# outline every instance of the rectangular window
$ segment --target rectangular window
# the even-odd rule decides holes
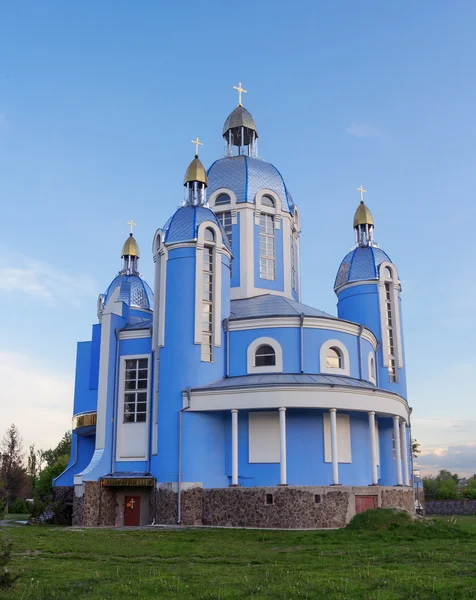
[[[297,292],[297,248],[295,236],[293,235],[291,238],[291,261],[292,283],[292,289]]]
[[[142,358],[140,359],[126,359],[125,364],[124,399],[124,423],[145,422],[147,415],[148,381],[148,358]]]
[[[260,278],[268,280],[275,280],[275,235],[274,218],[272,215],[262,214],[260,216]]]
[[[202,332],[201,355],[201,360],[207,362],[212,362],[213,356],[213,295],[214,291],[213,270],[213,247],[206,246],[203,250],[203,258],[202,277],[203,281],[202,296]]]
[[[388,352],[388,362],[389,382],[397,382],[396,357],[394,340],[393,317],[393,308],[391,296],[391,283],[385,283],[385,304],[387,315]]]
[[[349,415],[337,413],[336,417],[337,435],[337,447],[338,463],[352,463],[351,449],[350,420]],[[325,462],[332,462],[331,440],[330,427],[330,417],[329,413],[324,413],[324,444]]]
[[[217,213],[216,214],[217,219],[222,226],[229,240],[230,246],[232,246],[232,215],[231,211],[226,211]]]
[[[279,414],[277,410],[276,411],[254,412],[249,412],[249,463],[280,463],[280,435]]]

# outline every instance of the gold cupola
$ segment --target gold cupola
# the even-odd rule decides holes
[[[208,180],[206,171],[197,154],[187,168],[184,178],[184,187],[189,183],[197,182],[203,184],[206,188],[208,185]]]
[[[365,226],[366,225],[374,225],[373,217],[369,209],[365,204],[362,199],[354,215],[353,227],[355,228],[361,225]]]
[[[126,224],[130,226],[130,233],[122,248],[121,257],[123,260],[123,267],[120,273],[128,275],[133,274],[138,274],[138,260],[140,256],[139,246],[138,246],[137,242],[133,236],[132,228],[136,225],[132,219]]]
[[[195,140],[191,140],[191,143],[195,144],[195,154],[194,158],[189,165],[186,171],[184,178],[185,195],[184,202],[184,206],[204,206],[206,202],[206,198],[205,191],[208,185],[208,180],[207,173],[202,163],[199,158],[198,153],[199,146],[203,146],[203,143],[199,141],[198,136]]]
[[[365,204],[363,198],[363,194],[367,191],[361,186],[356,190],[360,192],[360,203],[354,215],[353,226],[356,233],[356,243],[360,246],[374,246],[373,239],[373,235],[374,223],[372,215],[369,209]]]
[[[139,258],[140,254],[138,245],[134,237],[132,232],[126,240],[123,246],[121,254],[121,258],[124,258],[126,256],[130,256]]]

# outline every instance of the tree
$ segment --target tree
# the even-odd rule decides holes
[[[27,475],[23,463],[23,455],[22,440],[18,430],[13,423],[7,430],[0,446],[1,463],[0,468],[0,480],[5,490],[7,503],[19,497],[22,491],[24,491],[27,483]]]
[[[421,452],[421,446],[417,441],[416,439],[412,439],[411,442],[411,446],[413,458],[418,458],[418,456]]]
[[[53,480],[61,474],[64,470],[69,461],[71,450],[71,432],[66,432],[61,440],[55,448],[41,453],[41,460],[47,464],[41,471],[37,477],[35,483],[35,496],[44,501],[51,499],[53,490]]]
[[[472,477],[468,479],[466,484],[462,490],[461,493],[464,498],[472,499],[476,499],[476,477],[474,474]]]

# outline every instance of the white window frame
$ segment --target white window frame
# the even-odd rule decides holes
[[[371,350],[368,354],[368,381],[376,385],[376,364],[375,355]],[[372,372],[372,360],[373,362],[373,375]]]
[[[249,463],[280,463],[280,432],[279,411],[270,411],[248,412],[248,459]]]
[[[350,376],[350,364],[349,353],[345,345],[340,340],[328,340],[322,344],[320,350],[320,372],[326,374],[343,375]],[[343,367],[337,368],[327,367],[327,353],[329,349],[334,347],[338,349],[342,355]]]
[[[247,351],[247,370],[248,374],[259,373],[264,373],[283,372],[283,354],[281,345],[275,339],[268,337],[261,337],[252,341],[249,345]],[[276,357],[276,364],[271,366],[255,366],[255,354],[257,349],[263,345],[269,345],[274,349]]]
[[[400,284],[396,267],[388,261],[384,261],[379,266],[379,284],[378,289],[381,324],[382,350],[382,362],[384,367],[388,368],[390,363],[389,346],[389,331],[387,317],[386,284],[390,286],[391,296],[392,327],[393,335],[396,383],[399,381],[399,374],[398,369],[403,367],[403,353],[401,335],[401,329],[399,297]],[[391,270],[392,278],[389,278],[385,273],[387,267]]]
[[[337,412],[336,417],[337,441],[337,453],[338,463],[352,463],[351,434],[350,415]],[[323,415],[324,437],[324,460],[327,464],[332,462],[331,438],[330,425],[330,414],[326,412]]]

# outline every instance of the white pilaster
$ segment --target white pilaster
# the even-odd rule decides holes
[[[332,485],[339,485],[338,460],[337,432],[336,410],[335,408],[331,408],[329,412],[330,412],[330,428],[331,442],[332,464]]]
[[[279,410],[280,438],[280,485],[287,485],[287,467],[286,460],[287,456],[286,451],[286,408],[282,407]]]
[[[399,419],[398,415],[393,417],[394,429],[394,433],[395,455],[396,467],[397,485],[402,487],[402,466],[401,453],[400,432]]]
[[[408,456],[407,429],[405,421],[401,421],[400,425],[401,441],[401,448],[403,468],[403,480],[405,487],[410,485],[409,471]]]
[[[370,446],[371,468],[372,484],[374,485],[378,484],[377,456],[376,424],[375,419],[375,412],[371,410],[368,414],[369,420],[369,428]]]
[[[238,483],[238,409],[231,409],[232,421],[232,485],[237,487]]]

